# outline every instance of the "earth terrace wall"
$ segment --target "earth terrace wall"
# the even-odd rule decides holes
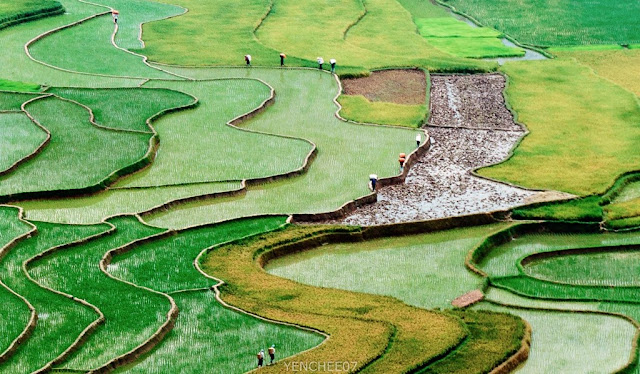
[[[145,155],[139,160],[123,168],[113,172],[101,181],[96,184],[86,187],[74,189],[65,189],[45,191],[24,192],[0,196],[0,203],[12,201],[26,200],[46,198],[49,199],[63,198],[90,195],[105,189],[111,184],[123,177],[150,165],[155,158],[159,144],[159,140],[158,135],[151,123],[158,118],[169,113],[178,112],[193,108],[200,104],[198,99],[192,95],[188,95],[195,99],[192,103],[168,109],[162,110],[146,120],[147,126],[154,131],[149,141],[149,147]],[[92,110],[90,112],[90,120],[94,119]],[[122,132],[119,130],[104,128],[111,131]],[[75,103],[74,101],[60,98],[60,99]],[[59,98],[54,95],[47,96]],[[84,109],[88,108],[80,104]],[[96,122],[91,122],[93,126]]]
[[[18,160],[8,168],[0,172],[0,177],[8,174],[16,170],[19,166],[28,161],[34,158],[49,144],[51,137],[51,132],[43,126],[26,110],[26,106],[33,102],[41,99],[46,98],[52,96],[47,94],[48,95],[40,95],[33,98],[25,102],[21,106],[21,110],[29,119],[32,123],[45,132],[46,136],[45,140],[32,152],[28,155]]]
[[[36,326],[38,316],[36,311],[32,304],[24,297],[17,293],[7,286],[4,282],[0,280],[0,286],[21,300],[28,307],[30,314],[29,321],[23,330],[11,343],[4,352],[0,352],[0,364],[4,362],[15,353],[21,344],[29,338]],[[11,206],[10,208],[16,209],[18,212],[18,217],[19,221],[30,226],[30,230],[19,236],[14,238],[3,247],[0,250],[0,260],[19,242],[24,239],[28,238],[37,233],[37,227],[24,219],[24,211],[22,208],[18,208]],[[1,207],[9,207],[7,206],[0,206]]]
[[[63,14],[65,11],[64,7],[60,3],[56,1],[49,6],[45,7],[35,10],[20,12],[9,16],[0,17],[0,30],[19,24],[44,18]]]
[[[525,320],[521,319],[525,325],[525,329],[523,337],[521,343],[520,349],[505,361],[501,364],[489,372],[489,374],[507,374],[512,372],[518,367],[522,364],[528,359],[530,352],[531,343],[532,335],[532,329],[529,323]]]
[[[77,298],[72,295],[51,288],[36,281],[30,274],[28,270],[33,262],[68,248],[74,246],[86,243],[92,240],[111,235],[116,230],[115,226],[103,220],[102,224],[106,225],[109,228],[103,232],[65,244],[51,248],[25,261],[22,265],[22,270],[29,281],[46,290],[56,294],[61,295],[71,300],[79,303],[93,310],[99,316],[94,321],[85,328],[72,344],[68,347],[58,356],[41,368],[33,373],[38,374],[50,372],[55,366],[63,362],[83,344],[88,338],[105,320],[104,315],[99,308],[82,299]]]

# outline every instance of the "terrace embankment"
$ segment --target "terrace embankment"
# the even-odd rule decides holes
[[[333,223],[372,225],[438,218],[504,209],[541,199],[540,193],[514,187],[474,176],[471,171],[477,168],[500,162],[509,156],[511,150],[525,133],[525,129],[514,121],[512,113],[507,109],[503,95],[506,80],[501,74],[478,74],[474,75],[448,75],[432,77],[430,97],[431,115],[427,126],[432,140],[430,151],[421,157],[409,172],[404,184],[385,187],[378,190],[378,202],[360,207],[351,214]],[[552,194],[544,196],[550,198],[559,197]]]

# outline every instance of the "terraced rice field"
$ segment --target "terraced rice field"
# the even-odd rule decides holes
[[[640,109],[636,65],[639,36],[636,2],[555,4],[534,0],[501,3],[401,0],[248,0],[230,1],[160,0],[20,0],[0,2],[0,203],[0,268],[0,373],[78,372],[185,373],[241,373],[256,370],[258,351],[276,345],[276,363],[258,369],[258,374],[297,371],[382,373],[589,372],[638,372],[639,296],[640,201],[637,150]],[[402,213],[380,189],[392,185],[399,196],[414,196],[438,182],[460,191],[423,197],[410,204],[417,217],[445,217],[435,221],[411,222],[407,215],[383,226],[346,226],[335,224],[357,208],[366,210],[372,223]],[[488,213],[498,200],[507,201],[505,181],[521,189],[523,207]],[[480,179],[503,188],[488,196],[466,184]],[[477,215],[451,218],[452,209],[473,200]],[[501,82],[476,86],[473,99],[463,93],[466,78]],[[447,180],[428,171],[446,164]],[[369,187],[371,173],[377,175],[378,190]],[[477,157],[489,148],[501,157]]]

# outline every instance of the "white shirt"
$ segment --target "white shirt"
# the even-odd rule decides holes
[[[323,64],[324,62],[323,58],[319,57],[317,59],[318,64]]]
[[[252,58],[251,55],[247,55],[245,56],[248,61],[251,61]]]
[[[369,177],[370,179],[374,179],[377,180],[378,178],[379,177],[375,174],[371,174]]]
[[[330,63],[333,64],[337,63],[336,62],[336,60],[334,59],[330,59]]]
[[[421,135],[419,134],[417,135],[416,136],[416,141],[421,141]]]

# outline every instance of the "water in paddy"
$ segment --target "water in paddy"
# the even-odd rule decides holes
[[[427,308],[448,307],[453,299],[467,292],[481,287],[482,279],[465,269],[464,260],[468,252],[486,236],[506,226],[501,224],[402,237],[372,240],[360,243],[332,244],[272,261],[265,267],[269,273],[310,285],[392,296],[399,298],[409,304]]]

